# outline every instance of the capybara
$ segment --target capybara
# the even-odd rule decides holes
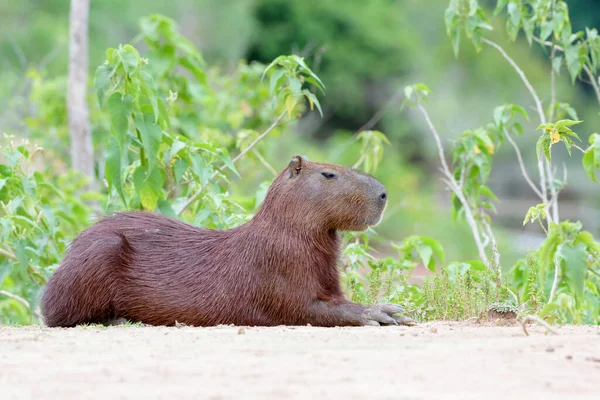
[[[83,323],[108,323],[117,319],[168,326],[180,323],[195,326],[226,324],[253,326],[294,325],[332,326],[414,324],[412,319],[401,316],[402,308],[392,304],[365,306],[347,300],[342,293],[337,266],[340,250],[339,231],[360,231],[379,222],[387,202],[386,188],[371,176],[346,167],[308,161],[305,157],[295,156],[270,186],[263,203],[251,221],[229,230],[212,230],[195,227],[171,218],[148,212],[119,213],[104,218],[78,235],[72,243],[64,260],[46,285],[42,300],[42,311],[47,326],[71,327]]]

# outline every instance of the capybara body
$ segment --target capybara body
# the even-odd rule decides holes
[[[42,297],[42,309],[46,325],[68,327],[83,323],[103,323],[115,319],[125,319],[153,325],[173,325],[177,322],[195,326],[226,324],[257,326],[309,324],[319,326],[368,325],[410,323],[410,319],[397,315],[402,308],[391,305],[364,306],[345,300],[341,290],[337,265],[340,249],[339,231],[363,230],[379,221],[388,199],[384,186],[373,177],[342,166],[311,162],[297,155],[274,181],[256,215],[248,222],[233,229],[220,231],[198,228],[161,215],[145,212],[118,213],[105,218],[79,234],[73,242],[63,262],[50,279]]]

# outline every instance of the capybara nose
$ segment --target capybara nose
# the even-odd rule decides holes
[[[384,192],[380,194],[379,198],[382,203],[385,203],[387,200],[387,194],[388,193]]]

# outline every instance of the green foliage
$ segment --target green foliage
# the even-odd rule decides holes
[[[0,318],[7,323],[34,323],[39,289],[61,260],[68,242],[90,223],[91,216],[120,209],[151,210],[209,228],[230,228],[247,220],[263,200],[269,182],[236,182],[251,188],[249,193],[230,194],[230,181],[247,173],[239,166],[276,173],[263,155],[266,151],[276,152],[282,147],[271,145],[284,129],[279,125],[283,118],[296,119],[309,109],[324,114],[317,94],[326,95],[342,106],[332,112],[349,120],[366,117],[362,104],[368,90],[357,81],[378,82],[408,65],[411,56],[397,50],[408,48],[389,28],[402,25],[385,0],[368,2],[361,13],[355,13],[354,4],[338,2],[264,0],[257,8],[262,27],[257,36],[272,39],[260,49],[259,59],[274,60],[267,66],[258,63],[230,65],[227,72],[206,62],[199,50],[181,34],[174,20],[155,13],[140,20],[140,33],[131,43],[106,50],[106,62],[95,70],[93,95],[89,99],[99,179],[106,186],[94,192],[85,191],[85,182],[74,173],[65,173],[61,160],[68,159],[64,76],[50,79],[32,68],[28,73],[32,88],[30,99],[39,111],[26,121],[35,138],[49,149],[47,171],[37,172],[27,164],[41,152],[12,143],[4,148],[6,161],[0,164],[0,289],[25,299],[25,303],[0,295]],[[345,234],[342,258],[342,281],[349,298],[362,303],[389,302],[401,304],[415,319],[463,319],[480,316],[488,309],[524,309],[554,322],[599,323],[600,299],[599,244],[579,223],[552,220],[551,199],[528,210],[524,223],[537,221],[548,234],[540,248],[504,271],[489,259],[447,262],[442,244],[428,236],[413,235],[392,246],[398,257],[375,258],[372,244],[382,238],[373,231]],[[523,107],[507,103],[494,109],[491,123],[465,131],[453,140],[451,164],[445,180],[452,191],[453,216],[464,216],[491,258],[499,253],[491,226],[496,196],[488,186],[495,155],[511,134],[527,136],[521,118],[531,119]],[[600,54],[600,39],[595,29],[573,33],[566,3],[562,1],[498,0],[495,15],[505,14],[505,27],[510,40],[516,40],[522,30],[530,45],[535,41],[554,48],[550,66],[557,75],[565,65],[573,80],[585,73],[597,74]],[[562,140],[570,155],[571,147],[584,151],[583,167],[593,181],[600,164],[600,135],[591,135],[587,150],[580,149],[571,138],[580,138],[569,128],[580,122],[576,110],[570,104],[553,99],[548,107],[537,149],[550,164],[550,147]],[[454,53],[458,55],[463,32],[479,52],[493,26],[476,0],[451,0],[444,19]],[[378,130],[365,130],[354,136],[355,167],[374,174],[385,163],[384,148],[394,142]],[[321,67],[323,82],[300,55],[278,55],[289,50],[293,38],[306,50],[313,35],[330,38],[331,48],[305,52]],[[406,86],[404,106],[424,110],[431,92],[425,84]],[[422,285],[413,283],[415,270],[422,266],[430,273]],[[555,180],[539,186],[546,193],[558,187]],[[286,13],[283,19],[268,13]],[[336,35],[338,28],[347,34]]]
[[[595,133],[590,136],[589,141],[590,145],[587,150],[586,150],[582,160],[583,166],[585,170],[591,179],[595,182],[598,182],[595,174],[595,170],[600,168],[600,134]]]
[[[543,129],[544,133],[538,140],[536,147],[538,159],[542,151],[548,160],[551,161],[551,149],[552,145],[562,141],[565,145],[570,156],[571,153],[571,147],[575,144],[569,137],[574,137],[579,140],[579,136],[568,127],[574,125],[581,123],[581,121],[561,120],[554,123],[548,123],[538,126],[538,130]]]
[[[2,153],[7,162],[0,164],[0,289],[21,297],[32,306],[28,310],[21,302],[0,295],[0,323],[30,323],[36,321],[35,313],[38,291],[61,261],[69,241],[78,233],[86,227],[91,218],[90,201],[98,201],[102,198],[93,192],[81,192],[86,184],[84,178],[73,172],[60,176],[47,174],[36,170],[36,164],[43,155],[44,149],[32,146],[27,142],[16,145],[13,137],[5,137]]]
[[[464,263],[452,263],[441,269],[440,273],[425,280],[423,287],[423,293],[426,305],[427,319],[436,320],[462,320],[481,317],[491,303],[498,301],[501,293],[495,283],[494,277],[480,261],[473,261]]]

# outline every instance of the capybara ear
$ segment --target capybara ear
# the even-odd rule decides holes
[[[292,158],[292,159],[288,165],[289,178],[293,178],[299,175],[300,173],[304,163],[309,160],[304,156],[297,155]]]

